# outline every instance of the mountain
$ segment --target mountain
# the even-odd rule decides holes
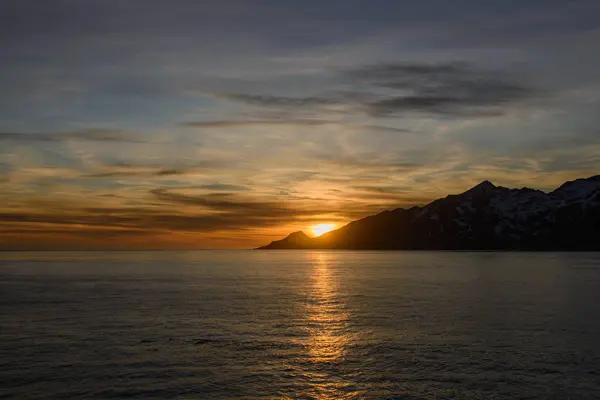
[[[288,235],[286,238],[276,241],[271,242],[268,246],[269,249],[307,249],[312,248],[313,244],[313,240],[302,231],[298,231]]]
[[[312,239],[302,232],[296,232],[281,240],[273,242],[258,249],[320,249],[447,250],[600,250],[600,175],[593,177],[567,182],[549,193],[527,188],[517,189],[504,188],[485,181],[461,194],[448,196],[434,201],[425,206],[387,211],[352,222],[341,228]]]

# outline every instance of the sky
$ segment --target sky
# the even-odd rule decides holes
[[[321,223],[343,224],[383,210],[425,204],[434,199],[461,192],[486,179],[506,187],[529,187],[549,191],[567,180],[596,175],[600,167],[600,1],[508,0],[492,2],[469,0],[219,0],[3,0],[0,7],[0,248],[33,250],[251,248]]]

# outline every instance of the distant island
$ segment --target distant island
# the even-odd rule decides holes
[[[528,188],[512,189],[496,186],[487,180],[461,194],[448,196],[434,201],[425,206],[387,211],[355,221],[313,239],[300,231],[257,249],[326,249],[379,250],[476,250],[591,251],[600,250],[600,174],[589,178],[566,182],[555,190],[549,193]]]

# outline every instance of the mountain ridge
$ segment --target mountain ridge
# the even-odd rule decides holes
[[[600,250],[600,174],[590,177],[566,182],[550,192],[527,188],[511,189],[496,185],[486,180],[460,194],[454,194],[435,200],[424,206],[406,209],[400,208],[385,211],[353,221],[338,229],[314,238],[309,237],[301,231],[293,233],[284,238],[257,249],[302,249],[399,250]]]

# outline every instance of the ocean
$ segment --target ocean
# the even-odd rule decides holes
[[[0,252],[0,398],[21,399],[451,399],[600,399],[600,253],[271,251],[200,251],[188,252]]]

